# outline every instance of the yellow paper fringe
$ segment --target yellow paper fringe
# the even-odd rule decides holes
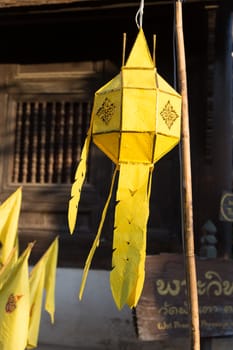
[[[87,135],[81,154],[81,158],[75,174],[75,180],[72,186],[71,191],[71,198],[69,202],[68,215],[68,222],[71,235],[74,231],[77,216],[78,208],[79,203],[81,194],[82,187],[86,176],[87,164],[87,160],[90,143],[91,137],[91,132],[90,128]]]
[[[111,198],[116,176],[117,170],[117,166],[113,174],[112,181],[108,197],[103,210],[100,223],[98,229],[96,236],[88,256],[85,265],[82,278],[79,296],[80,301],[82,298],[86,282],[87,277],[90,267],[96,248],[99,246],[99,241],[107,211]]]
[[[113,248],[113,254],[112,263],[113,269],[110,274],[110,281],[112,293],[116,304],[120,310],[125,303],[131,308],[136,305],[140,296],[143,287],[145,272],[144,268],[146,252],[146,238],[147,224],[149,213],[149,198],[150,174],[151,176],[150,166],[143,164],[126,164],[120,164],[120,171],[117,194],[117,203],[115,213]]]

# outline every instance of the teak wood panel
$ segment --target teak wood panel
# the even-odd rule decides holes
[[[19,232],[22,249],[27,242],[36,239],[38,243],[32,259],[36,259],[55,235],[60,235],[60,265],[76,265],[80,258],[81,252],[86,250],[95,234],[101,210],[108,191],[108,181],[111,177],[112,164],[95,146],[91,147],[89,158],[88,173],[81,200],[76,232],[72,237],[69,235],[67,221],[67,211],[70,194],[71,185],[80,156],[81,148],[84,141],[89,123],[92,99],[98,84],[101,84],[103,73],[103,64],[87,62],[82,64],[68,64],[32,65],[24,66],[10,65],[2,67],[2,74],[1,78],[4,82],[4,87],[1,91],[0,97],[1,111],[1,167],[2,179],[0,184],[2,201],[19,186],[23,185],[23,199],[19,225]],[[43,135],[45,117],[43,113],[54,120],[57,115],[48,114],[49,104],[60,107],[56,113],[61,119],[57,127],[51,123],[47,125],[49,136]],[[66,176],[65,180],[61,180],[62,165],[65,161],[71,165],[72,161],[67,162],[68,155],[65,151],[66,147],[68,151],[73,150],[76,160],[73,165],[72,176]],[[66,106],[74,108],[75,103],[79,109],[77,113],[77,120],[82,113],[83,122],[77,121],[77,133],[74,125],[68,124],[68,128],[64,127],[69,114],[65,111]],[[55,142],[59,135],[60,147],[53,150],[53,155],[51,159],[46,159],[45,149],[42,142],[47,138],[54,148]],[[53,162],[57,162],[57,177],[53,179],[50,174],[54,172]],[[74,130],[74,138],[64,134],[68,132],[71,125]],[[45,161],[49,162],[47,168],[48,176],[45,182]],[[69,147],[64,145],[73,142]],[[85,115],[83,108],[85,103]],[[76,138],[79,138],[78,145]]]

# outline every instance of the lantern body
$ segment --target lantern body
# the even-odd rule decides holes
[[[140,30],[127,62],[122,68],[120,73],[95,93],[94,103],[92,113],[93,127],[92,134],[94,143],[116,164],[125,162],[153,164],[178,143],[180,136],[180,127],[181,97],[157,72],[148,49],[146,41],[142,30]]]

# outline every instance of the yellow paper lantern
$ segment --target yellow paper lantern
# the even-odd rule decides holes
[[[179,94],[157,73],[146,42],[144,34],[141,28],[128,59],[125,65],[119,74],[95,93],[94,103],[92,115],[93,121],[93,141],[114,163],[131,162],[153,164],[174,147],[178,143],[180,136],[180,120],[181,98]]]
[[[117,306],[121,308],[125,303],[131,307],[136,306],[142,291],[145,274],[144,270],[146,251],[146,232],[149,213],[149,204],[153,164],[173,148],[179,142],[180,136],[181,112],[181,97],[157,72],[148,47],[142,28],[140,28],[136,40],[126,63],[122,68],[120,73],[109,82],[98,90],[95,94],[90,127],[72,188],[69,209],[69,223],[70,231],[73,232],[76,220],[78,202],[82,185],[85,177],[87,153],[91,137],[96,145],[117,165],[116,169],[119,173],[116,200],[114,227],[112,270],[110,274],[110,281],[112,293]],[[86,263],[81,291],[83,289],[93,254],[99,242],[99,237],[112,191],[112,187],[104,210],[96,238]]]

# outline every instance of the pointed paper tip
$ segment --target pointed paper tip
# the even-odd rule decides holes
[[[50,311],[46,309],[46,310],[50,316],[50,320],[51,324],[54,324],[54,313],[50,313],[52,312]]]
[[[110,285],[113,299],[118,310],[120,311],[122,309],[126,302],[126,300],[123,300],[122,296],[118,291],[116,292],[113,287],[111,281],[110,284]],[[110,280],[111,280],[111,274],[110,276]],[[115,267],[113,267],[112,272],[114,268]]]
[[[127,61],[125,65],[125,67],[135,67],[150,68],[154,68],[154,63],[151,56],[145,36],[142,27],[140,27],[139,30],[138,34],[135,41],[130,53]]]
[[[68,215],[68,225],[70,234],[72,235],[74,231],[76,222],[77,214],[77,207],[74,201],[76,200],[74,199],[76,198],[72,197],[69,202]]]
[[[28,244],[28,246],[32,249],[36,243],[36,240],[33,241]]]
[[[87,270],[85,274],[85,271],[84,271],[82,279],[80,288],[78,297],[80,301],[82,300],[83,296],[86,283],[87,275],[88,271]]]
[[[72,236],[74,232],[74,227],[73,222],[72,224],[69,220],[68,222],[69,232]]]
[[[83,295],[83,291],[80,290],[78,297],[78,298],[81,302]]]
[[[118,299],[117,301],[114,297],[114,300],[118,310],[121,311],[124,305],[124,303],[121,303]]]

